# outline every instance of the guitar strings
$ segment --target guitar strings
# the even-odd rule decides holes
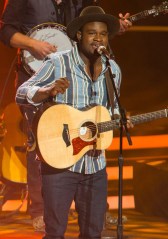
[[[86,127],[88,130],[88,132],[85,133],[89,133],[89,130],[92,131],[98,131],[96,132],[101,133],[101,131],[109,131],[113,129],[114,128],[118,128],[118,124],[119,125],[117,121],[115,120],[111,121],[107,121],[102,123],[100,122],[96,124],[92,125],[94,124],[87,124],[89,125],[83,127]],[[75,135],[79,136],[81,134],[79,133],[82,126],[81,127],[73,129],[68,130],[69,133],[74,136]],[[62,133],[59,133],[59,135],[56,134],[53,136],[58,137],[62,137]],[[50,138],[51,140],[51,137]]]
[[[167,113],[166,115],[165,110],[166,109],[162,110],[145,114],[137,115],[138,116],[133,116],[132,115],[131,120],[133,124],[139,124],[137,123],[148,121],[154,119],[165,117],[167,117]],[[87,127],[88,130],[96,130],[96,128],[98,129],[97,131],[101,133],[102,130],[106,131],[116,129],[114,128],[119,128],[119,121],[117,120],[111,120],[113,121],[100,122],[96,124],[96,122],[93,126],[93,124],[89,124],[86,126],[83,127]],[[71,129],[70,128],[69,133],[74,135],[76,134],[79,135],[80,130],[82,126],[79,128]],[[56,136],[58,136],[57,134]]]

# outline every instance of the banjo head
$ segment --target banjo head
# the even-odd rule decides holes
[[[55,23],[45,23],[37,26],[30,30],[27,35],[28,36],[34,39],[42,41],[45,41],[55,46],[57,46],[57,51],[56,53],[52,53],[46,57],[52,58],[57,55],[71,50],[73,44],[71,40],[69,38],[66,33],[66,27],[62,25]],[[21,53],[21,59],[23,66],[27,72],[31,75],[32,75],[37,71],[39,70],[43,63],[45,59],[43,60],[38,60],[33,56],[32,56],[30,52],[26,50],[22,50]]]

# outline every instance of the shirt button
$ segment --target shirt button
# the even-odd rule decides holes
[[[55,14],[54,10],[52,13],[51,11],[51,15],[55,15]]]

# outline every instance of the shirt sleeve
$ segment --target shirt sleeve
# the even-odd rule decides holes
[[[30,79],[22,84],[17,90],[15,99],[17,104],[22,105],[27,104],[31,104],[35,106],[37,106],[44,102],[42,102],[37,104],[33,102],[32,98],[33,98],[37,91],[41,88],[50,86],[56,80],[55,77],[55,61],[57,60],[49,60],[47,61],[46,61],[38,72],[33,75]]]
[[[26,9],[27,4],[27,0],[9,0],[3,13],[1,18],[0,25],[0,40],[6,45],[10,46],[10,40],[13,35],[17,32],[21,32],[22,34],[21,26],[22,20],[24,16],[24,13]]]

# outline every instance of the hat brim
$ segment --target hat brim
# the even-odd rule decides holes
[[[85,16],[80,16],[76,18],[71,22],[68,24],[67,29],[67,34],[70,39],[75,40],[76,40],[76,34],[82,27],[83,26],[87,23],[92,22],[103,22],[107,24],[107,26],[110,37],[112,37],[118,33],[119,32],[120,26],[119,20],[115,17],[109,14],[102,14],[96,13],[98,14],[92,14]]]

